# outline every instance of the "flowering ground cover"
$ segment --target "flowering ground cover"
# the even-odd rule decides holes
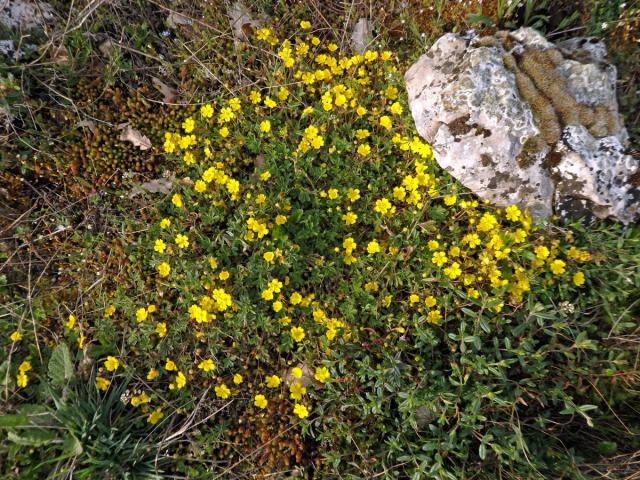
[[[288,20],[287,28],[270,25],[254,29],[246,42],[263,72],[259,77],[184,106],[174,105],[161,130],[140,132],[152,138],[154,160],[171,173],[168,189],[141,199],[126,195],[118,183],[103,232],[75,231],[66,241],[69,259],[60,264],[56,294],[33,299],[30,285],[26,301],[5,275],[0,297],[5,304],[0,372],[4,415],[0,417],[2,470],[7,478],[376,478],[590,478],[589,464],[638,451],[638,315],[640,230],[607,223],[538,223],[515,205],[502,210],[480,202],[438,166],[428,144],[417,136],[402,84],[408,57],[381,41],[357,55],[327,33],[308,11]],[[99,280],[82,274],[94,268],[102,272]],[[29,267],[26,284],[36,281]]]

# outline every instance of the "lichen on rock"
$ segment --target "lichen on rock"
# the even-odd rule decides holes
[[[554,45],[533,29],[522,28],[513,32],[499,32],[491,36],[445,34],[405,74],[411,109],[419,133],[431,143],[437,162],[480,197],[501,206],[516,204],[528,209],[535,217],[544,218],[555,212],[563,216],[582,216],[586,210],[601,218],[612,217],[628,223],[640,216],[638,187],[630,180],[640,168],[637,161],[625,153],[628,137],[619,114],[615,92],[616,68],[606,63],[606,47],[593,39],[574,39]]]

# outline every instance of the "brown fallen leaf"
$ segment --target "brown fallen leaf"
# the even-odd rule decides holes
[[[156,77],[152,77],[152,82],[156,87],[163,95],[163,101],[167,103],[174,103],[178,95],[178,91],[174,88],[166,84]]]
[[[130,191],[128,195],[129,198],[133,198],[140,194],[144,192],[155,193],[160,193],[167,194],[171,192],[175,178],[171,177],[167,178],[159,178],[134,186]]]
[[[76,127],[84,127],[88,128],[91,132],[95,134],[97,129],[95,122],[91,120],[86,120],[86,119],[77,123]]]
[[[192,24],[192,20],[185,16],[177,12],[171,12],[168,16],[166,20],[166,24],[171,28],[175,28],[180,25],[187,25],[187,26]]]
[[[143,150],[149,150],[152,146],[151,141],[137,130],[131,127],[129,123],[118,124],[118,128],[122,131],[118,140],[131,142],[135,146]]]

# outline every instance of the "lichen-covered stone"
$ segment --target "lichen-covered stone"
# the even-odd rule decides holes
[[[445,34],[409,70],[405,76],[411,109],[419,134],[429,141],[439,164],[480,197],[500,206],[516,204],[528,209],[537,218],[549,217],[554,212],[567,217],[584,216],[587,212],[601,218],[612,217],[627,223],[640,217],[640,192],[634,179],[640,174],[640,164],[624,151],[629,138],[619,115],[615,92],[616,69],[605,62],[607,48],[592,39],[575,39],[554,45],[533,29],[523,28],[513,32],[499,32],[493,36]]]

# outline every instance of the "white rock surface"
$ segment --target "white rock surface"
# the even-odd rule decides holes
[[[438,163],[478,196],[500,206],[519,204],[537,218],[544,218],[554,213],[569,217],[581,216],[589,212],[601,218],[611,217],[628,224],[640,218],[640,163],[624,152],[629,138],[619,115],[615,92],[616,68],[605,63],[606,47],[592,39],[566,41],[556,47],[533,29],[523,28],[514,32],[481,38],[474,35],[445,34],[408,70],[405,76],[411,110],[419,134],[430,142]],[[532,59],[542,58],[539,65],[530,66]],[[540,108],[539,98],[548,109]]]

